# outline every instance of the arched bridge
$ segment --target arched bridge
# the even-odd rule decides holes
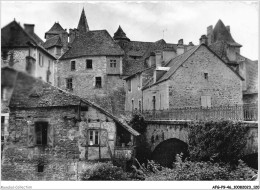
[[[158,120],[156,122],[151,120],[147,122],[146,138],[149,145],[150,150],[152,153],[151,155],[152,159],[156,160],[160,163],[166,163],[163,165],[167,166],[173,162],[176,154],[183,153],[186,155],[188,154],[188,137],[189,133],[188,126],[188,121]],[[247,144],[244,150],[245,155],[257,154],[258,150],[258,127],[253,123],[248,122],[250,129],[247,135]]]

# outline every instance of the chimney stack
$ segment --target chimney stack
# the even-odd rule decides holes
[[[189,42],[187,49],[188,50],[189,50],[195,45],[191,42]]]
[[[200,40],[200,44],[203,44],[208,45],[207,40],[207,39],[206,35],[202,35],[200,39],[198,40]]]
[[[207,31],[208,45],[210,45],[214,42],[213,35],[213,26],[211,25],[207,27]]]
[[[155,52],[155,61],[156,67],[161,67],[162,63],[162,52],[158,50],[156,51]]]
[[[183,38],[182,40],[181,38],[178,42],[177,47],[177,55],[183,54],[184,52]]]
[[[34,26],[36,25],[32,24],[24,24],[24,28],[27,33],[32,34],[34,33]]]

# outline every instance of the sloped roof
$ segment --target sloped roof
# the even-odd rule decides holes
[[[117,118],[96,104],[86,99],[83,99],[75,95],[69,93],[51,85],[44,81],[33,77],[23,72],[13,70],[18,73],[16,76],[14,89],[11,98],[9,105],[10,108],[14,107],[19,108],[27,108],[25,109],[32,108],[42,107],[71,106],[77,106],[84,103],[99,110],[102,113],[106,115],[111,118],[135,136],[140,134],[132,128],[123,121]]]
[[[45,49],[46,48],[47,49],[53,47],[53,46],[57,46],[62,47],[62,43],[59,35],[55,35],[57,36],[54,36],[50,38],[47,40],[46,41],[43,45]]]
[[[184,53],[172,59],[167,63],[166,62],[165,67],[170,67],[170,70],[165,73],[156,83],[152,83],[151,81],[146,85],[143,88],[143,90],[149,87],[157,84],[164,81],[168,80],[176,71],[190,56],[202,46],[204,46],[211,52],[215,55],[230,69],[242,80],[244,80],[239,74],[232,69],[214,52],[204,44],[200,44],[202,45],[192,47],[192,48],[188,50]]]
[[[118,39],[124,39],[128,41],[130,41],[130,40],[126,35],[124,31],[122,29],[120,25],[119,26],[118,30],[114,33],[113,39],[117,40]]]
[[[65,32],[66,32],[58,22],[55,22],[53,26],[51,27],[49,31],[45,33],[45,37],[46,39],[46,34],[59,34]]]
[[[213,32],[214,42],[223,41],[227,42],[229,45],[241,47],[241,45],[236,42],[235,41],[231,35],[230,31],[228,31],[226,27],[221,20],[218,20],[218,21],[215,26],[213,30]]]
[[[114,42],[112,38],[106,30],[96,30],[94,31],[90,31],[85,34],[79,34],[75,39],[71,45],[71,48],[59,59],[67,59],[79,57],[84,56],[91,56],[110,55],[114,55],[114,56],[118,55],[122,55],[125,53],[124,52],[118,44]]]
[[[79,30],[79,33],[83,34],[89,31],[89,28],[85,14],[84,8],[83,7],[80,19],[78,25],[77,29]]]
[[[28,47],[28,42],[30,42],[35,45],[36,45],[43,42],[35,33],[31,34],[27,33],[15,20],[13,21],[1,29],[1,46],[4,47]]]
[[[227,43],[224,41],[218,41],[214,43],[210,45],[209,44],[209,48],[213,51],[222,59],[226,62],[229,62],[229,60],[227,56],[227,50],[226,52],[227,47]]]

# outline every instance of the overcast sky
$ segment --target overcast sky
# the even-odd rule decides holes
[[[76,28],[78,23],[82,8],[84,7],[90,30],[94,30],[105,29],[113,36],[119,25],[120,25],[128,37],[134,41],[149,41],[153,42],[163,38],[163,30],[165,30],[164,35],[164,40],[169,43],[175,43],[183,37],[185,45],[191,41],[195,44],[199,44],[199,39],[202,34],[206,34],[206,28],[210,25],[214,26],[220,18],[225,25],[230,25],[232,35],[235,41],[243,45],[241,49],[241,54],[253,60],[258,59],[258,16],[259,18],[258,10],[259,6],[257,1],[248,2],[238,1],[196,1],[190,2],[186,1],[142,2],[99,2],[95,1],[89,2],[48,2],[39,1],[37,2],[2,2],[1,11],[1,27],[5,26],[15,18],[22,25],[25,23],[35,24],[35,32],[44,40],[44,33],[48,31],[55,22],[59,21],[62,27],[68,30],[70,28]]]

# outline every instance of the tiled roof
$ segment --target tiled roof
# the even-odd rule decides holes
[[[51,85],[39,79],[33,77],[25,73],[19,71],[15,71],[17,72],[14,89],[12,95],[9,106],[10,108],[14,107],[19,108],[27,108],[25,109],[31,108],[44,107],[67,106],[77,106],[82,103],[86,103],[88,105],[97,109],[102,113],[106,115],[111,118],[135,136],[140,134],[132,128],[123,121],[117,118],[96,104],[86,99],[83,99],[75,95],[69,93]]]
[[[202,45],[192,47],[192,48],[188,50],[184,53],[172,59],[167,63],[166,62],[165,67],[170,67],[170,70],[165,73],[156,83],[153,83],[153,81],[151,81],[146,85],[142,88],[145,89],[152,85],[155,85],[166,80],[170,78],[183,63],[197,50],[202,46],[204,46],[214,54],[218,56],[228,68],[232,70],[241,80],[244,80],[239,74],[232,69],[213,51],[204,44],[200,44]]]
[[[219,41],[214,43],[210,45],[209,44],[209,48],[213,51],[222,59],[226,62],[229,62],[229,60],[226,53],[227,53],[226,51],[227,47],[227,43],[224,41]]]
[[[147,68],[148,67],[145,63],[145,60],[143,59],[138,60],[128,59],[124,59],[123,62],[124,66],[123,64],[123,73],[124,75],[129,76],[135,74],[135,73],[143,70]]]
[[[130,40],[126,35],[122,29],[120,25],[119,26],[118,30],[114,33],[113,39],[117,40],[118,39],[124,39],[128,41],[130,41]]]
[[[56,24],[56,21],[49,31],[45,33],[45,38],[46,36],[46,34],[59,34],[65,32],[66,32],[58,22]]]
[[[230,31],[227,30],[227,29],[221,20],[219,20],[215,26],[213,30],[214,43],[215,42],[220,41],[224,41],[228,43],[228,44],[233,46],[237,46],[241,47],[241,45],[236,42],[235,41],[231,35]]]
[[[80,19],[78,25],[77,30],[78,28],[79,33],[83,34],[89,31],[89,28],[85,14],[84,8],[83,8]]]
[[[62,47],[62,43],[59,35],[55,35],[57,36],[52,36],[54,37],[50,38],[47,40],[46,41],[43,45],[45,49],[46,48],[47,49],[53,47],[54,46],[58,46]]]
[[[28,46],[28,42],[30,42],[35,45],[39,44],[44,42],[35,34],[34,33],[32,34],[27,33],[16,21],[13,21],[1,29],[1,46],[4,47],[11,47],[9,46],[16,47],[26,47]]]
[[[106,30],[97,30],[95,31],[90,31],[85,34],[79,34],[75,39],[71,45],[71,48],[59,59],[66,59],[79,57],[84,56],[91,56],[110,55],[114,55],[114,56],[118,55],[122,55],[125,53],[124,52],[118,44],[114,42],[112,38]]]

